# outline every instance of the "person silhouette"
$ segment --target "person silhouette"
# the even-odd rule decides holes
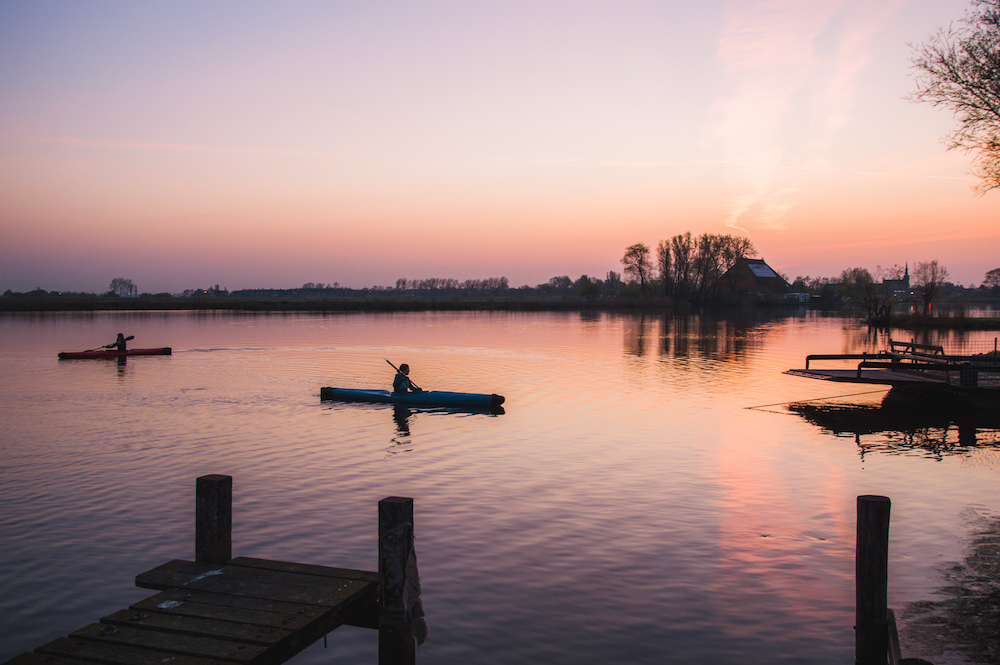
[[[408,376],[410,369],[408,365],[404,363],[399,366],[397,373],[394,378],[393,385],[393,393],[424,392],[417,385],[410,380]]]

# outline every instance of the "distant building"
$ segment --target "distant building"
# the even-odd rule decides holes
[[[724,292],[743,294],[756,294],[787,297],[791,296],[793,289],[787,282],[762,259],[740,257],[732,268],[726,272],[721,281],[721,287]]]
[[[912,294],[908,269],[908,262],[904,270],[904,275],[902,279],[895,280],[889,279],[883,279],[883,285],[889,290],[890,294],[899,299],[906,299],[910,298]]]

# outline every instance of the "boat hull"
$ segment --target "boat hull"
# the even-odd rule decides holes
[[[499,412],[504,401],[504,397],[496,394],[487,394],[434,391],[407,393],[395,393],[385,390],[348,389],[331,387],[323,387],[320,391],[320,400],[334,400],[350,402],[382,403],[406,406],[456,409],[469,409]]]
[[[129,349],[123,352],[116,349],[105,349],[77,352],[59,352],[58,359],[114,359],[135,356],[168,355],[172,355],[172,350],[169,346],[160,348],[136,349]]]

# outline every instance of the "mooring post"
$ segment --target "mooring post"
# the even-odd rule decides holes
[[[888,546],[890,511],[891,503],[889,497],[866,495],[857,497],[856,599],[856,665],[885,665],[887,661],[889,641],[887,616]]]
[[[228,563],[232,557],[232,477],[223,475],[209,475],[196,478],[196,508],[195,561],[205,563]]]
[[[415,661],[415,642],[410,604],[413,586],[408,589],[407,571],[410,558],[414,556],[413,503],[412,498],[388,497],[378,503],[379,521],[378,588],[379,614],[379,665],[413,665]],[[415,579],[416,588],[419,594],[419,586]]]

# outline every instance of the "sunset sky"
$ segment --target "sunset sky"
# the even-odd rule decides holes
[[[249,2],[0,1],[0,289],[105,291],[112,277],[130,277],[144,293],[219,285],[233,289],[339,282],[346,286],[394,285],[398,278],[507,276],[513,286],[541,284],[554,276],[618,272],[626,245],[657,242],[686,231],[748,235],[766,261],[785,275],[836,276],[845,268],[887,266],[937,259],[961,285],[979,285],[987,271],[1000,266],[1000,191],[978,196],[968,154],[946,151],[941,140],[955,125],[949,111],[906,101],[913,87],[911,47],[966,13],[968,0],[517,0]]]

